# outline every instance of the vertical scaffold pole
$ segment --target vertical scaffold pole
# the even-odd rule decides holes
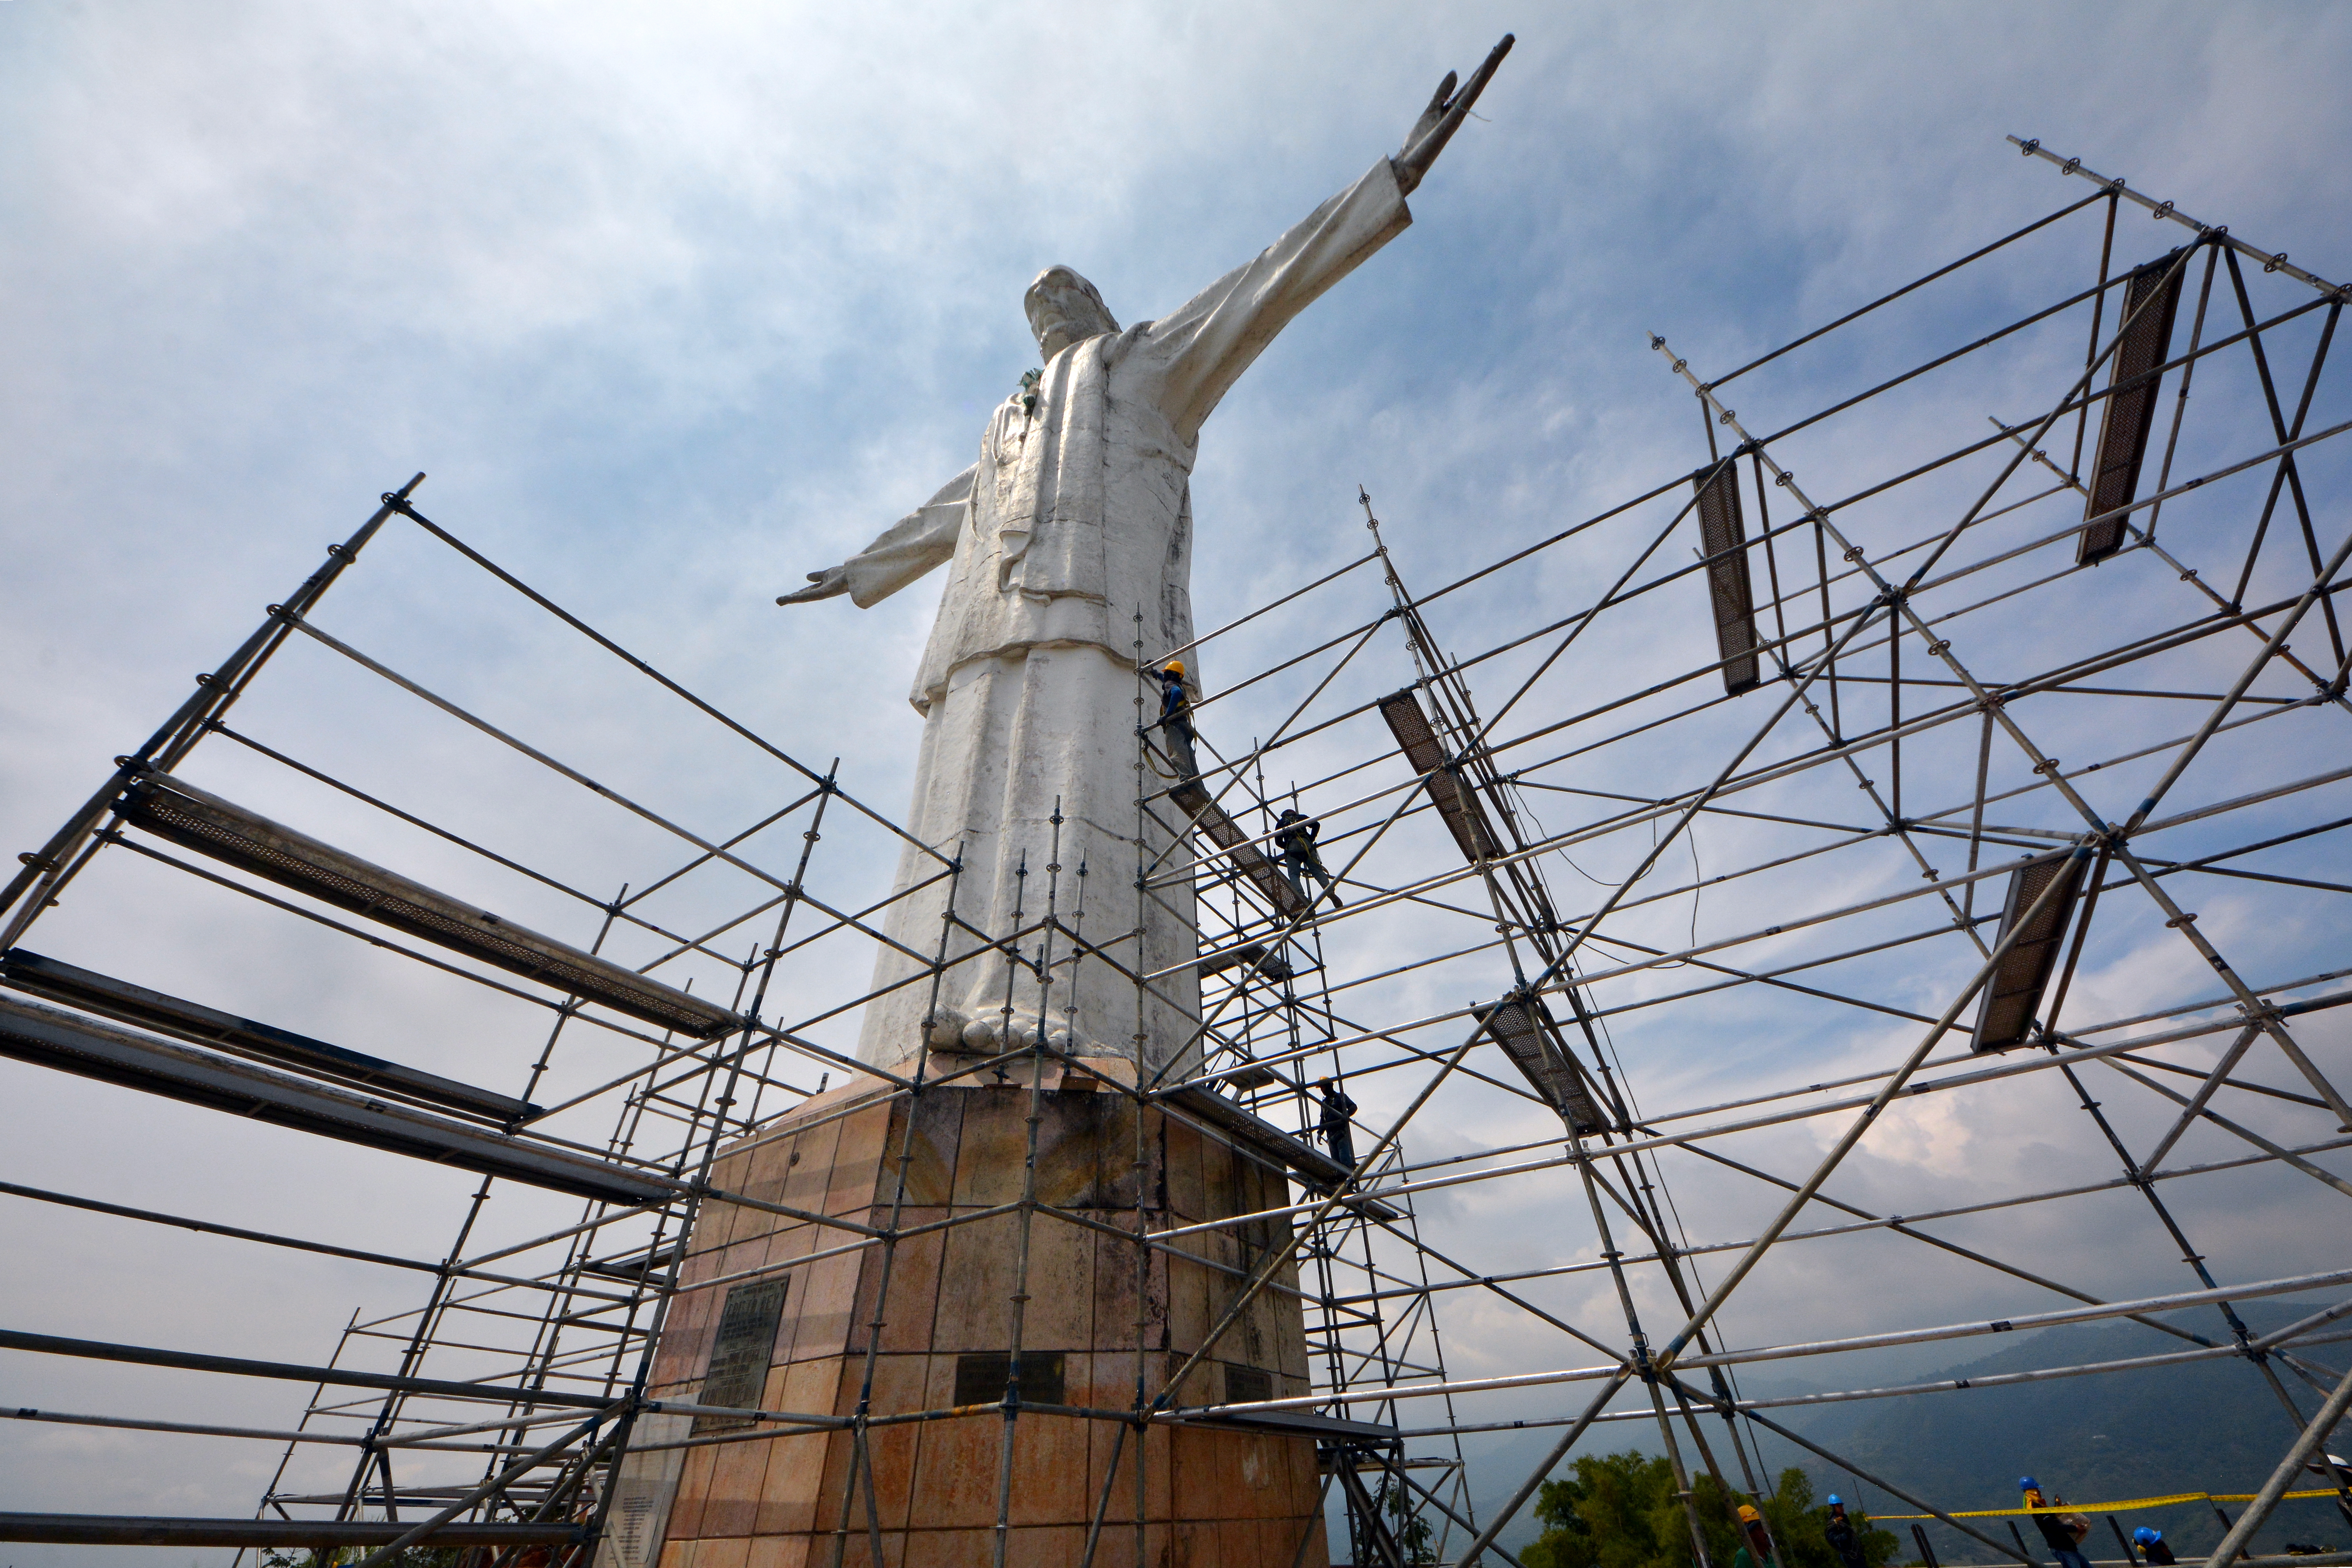
[[[1142,611],[1134,612],[1137,731],[1135,770],[1136,836],[1136,948],[1134,955],[1136,1016],[1133,1047],[1136,1083],[1135,1122],[1136,1227],[1134,1254],[1135,1285],[1134,1495],[1133,1562],[1139,1566],[1147,1562],[1149,1522],[1149,1350],[1150,1271],[1148,1117],[1153,1112],[1143,1092],[1149,1040],[1148,952],[1149,907],[1148,868],[1150,861],[1148,829],[1147,777],[1149,742],[1145,727],[1147,704]]]
[[[930,1045],[929,1033],[939,1010],[943,982],[952,947],[956,900],[965,848],[960,842],[949,873],[938,955],[934,962],[911,1089],[905,1094],[906,1125],[901,1140],[888,1218],[881,1238],[874,1304],[853,1427],[853,1458],[845,1485],[841,1519],[835,1531],[835,1563],[837,1568],[845,1554],[850,1510],[863,1481],[866,1500],[870,1544],[877,1565],[884,1562],[877,1500],[873,1494],[870,1452],[871,1406],[882,1332],[886,1325],[906,1195],[907,1181],[918,1121],[923,1109]]]

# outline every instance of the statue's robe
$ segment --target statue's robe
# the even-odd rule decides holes
[[[1391,163],[1385,159],[1251,261],[1220,279],[1170,316],[1069,345],[1045,366],[1032,410],[1017,392],[993,412],[976,462],[845,563],[853,602],[868,607],[944,563],[950,574],[910,699],[925,720],[908,831],[964,865],[954,889],[955,916],[996,940],[1045,917],[1051,882],[1056,916],[1100,951],[1079,953],[1057,935],[1046,1026],[1083,1054],[1140,1057],[1155,1069],[1184,1047],[1198,1025],[1197,935],[1192,890],[1182,881],[1138,893],[1139,864],[1157,880],[1182,864],[1163,826],[1138,821],[1138,724],[1158,713],[1139,710],[1138,665],[1191,643],[1189,480],[1202,423],[1282,326],[1412,221]],[[978,954],[949,972],[936,1005],[914,958],[885,945],[877,964],[875,988],[899,987],[867,1006],[858,1050],[863,1060],[891,1068],[973,1021],[997,1025],[1010,994],[1018,1027],[1037,1026],[1041,987],[965,931],[948,937],[949,957]],[[892,904],[884,930],[926,958],[940,951],[949,884],[940,881]],[[940,862],[909,847],[898,867],[897,891],[938,876]],[[1153,806],[1161,825],[1182,817],[1164,797]],[[1057,860],[1052,819],[1057,801],[1063,819]],[[1033,961],[1043,939],[1033,933],[1020,943]],[[1147,769],[1147,791],[1166,785]]]

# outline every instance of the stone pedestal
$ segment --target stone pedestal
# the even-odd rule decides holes
[[[1024,1215],[1017,1210],[903,1238],[887,1266],[880,1245],[795,1264],[793,1259],[859,1241],[857,1234],[716,1202],[703,1208],[656,1360],[653,1396],[847,1416],[856,1410],[874,1319],[883,1320],[872,1372],[873,1417],[982,1405],[971,1413],[871,1429],[871,1485],[886,1562],[907,1568],[992,1563],[1005,1420],[999,1409]],[[1287,1247],[1287,1223],[1255,1221],[1179,1239],[1201,1263],[1157,1250],[1140,1271],[1135,1244],[1050,1211],[1132,1232],[1139,1182],[1153,1231],[1278,1206],[1291,1200],[1284,1173],[1242,1148],[1154,1110],[1144,1112],[1139,1171],[1135,1104],[1097,1078],[1052,1066],[1040,1100],[1023,1345],[1024,1401],[1124,1412],[1133,1406],[1139,1367],[1149,1394],[1201,1343],[1271,1247]],[[816,1099],[723,1152],[711,1174],[717,1188],[879,1227],[890,1225],[902,1147],[908,1149],[901,1231],[1015,1203],[1022,1197],[1031,1100],[1024,1064],[1013,1085],[929,1088],[911,1101],[866,1079]],[[847,1497],[855,1441],[846,1430],[642,1451],[625,1466],[599,1568],[831,1568],[845,1500],[850,1503],[844,1563],[871,1564],[866,1491]],[[1264,1431],[1157,1426],[1144,1443],[1145,1563],[1205,1568],[1325,1568],[1314,1439]],[[1097,1563],[1136,1568],[1136,1436],[1111,1421],[1029,1411],[1014,1422],[1007,1563],[1076,1565],[1108,1479],[1112,1482]],[[1179,1394],[1180,1405],[1308,1393],[1303,1316],[1297,1297],[1268,1289]],[[708,1418],[656,1416],[640,1433],[644,1444],[747,1432]],[[1103,1060],[1099,1074],[1127,1076],[1129,1064]]]

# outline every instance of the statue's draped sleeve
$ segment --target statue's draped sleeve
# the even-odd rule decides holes
[[[869,607],[951,559],[967,515],[977,464],[963,471],[845,563],[852,601],[860,608]]]
[[[1156,402],[1180,437],[1189,445],[1224,395],[1286,324],[1411,223],[1411,216],[1389,160],[1383,158],[1352,185],[1326,202],[1254,259],[1226,274],[1168,317],[1149,324],[1139,350],[1160,373]]]

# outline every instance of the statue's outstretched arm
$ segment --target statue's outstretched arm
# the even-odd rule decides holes
[[[860,608],[871,606],[947,562],[953,554],[967,511],[977,464],[958,475],[926,501],[844,563],[807,574],[813,586],[777,597],[778,605],[807,603],[847,594]]]
[[[1383,158],[1350,187],[1328,201],[1253,260],[1225,275],[1169,316],[1134,330],[1143,341],[1135,346],[1159,373],[1156,402],[1181,437],[1189,442],[1231,386],[1290,321],[1412,222],[1404,201],[1459,125],[1513,42],[1507,35],[1459,91],[1450,72],[1394,158]]]
[[[1419,120],[1405,138],[1401,153],[1392,161],[1402,193],[1411,195],[1483,91],[1496,68],[1514,44],[1515,37],[1507,33],[1475,73],[1466,86],[1455,92],[1456,76],[1449,71]]]

